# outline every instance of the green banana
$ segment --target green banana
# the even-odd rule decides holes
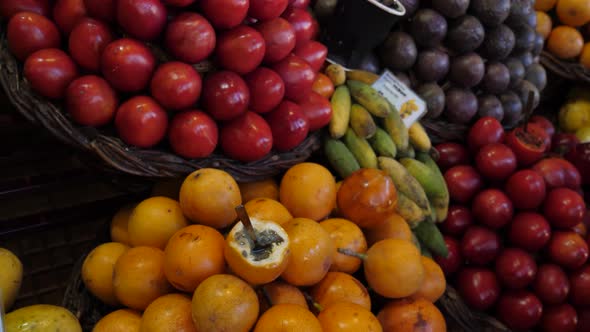
[[[431,215],[430,206],[427,195],[419,182],[407,171],[405,167],[393,158],[385,157],[378,157],[378,164],[380,169],[383,170],[391,177],[398,192],[404,195],[422,209],[426,215]]]
[[[417,121],[410,126],[408,130],[410,143],[417,150],[423,152],[428,152],[432,148],[432,144],[430,139],[424,127]]]
[[[383,126],[395,143],[397,148],[399,152],[406,151],[410,147],[409,140],[409,133],[408,129],[403,122],[398,111],[394,107],[393,105],[389,104],[393,110],[388,116],[383,119]]]
[[[426,219],[426,215],[423,209],[420,208],[417,204],[402,193],[398,191],[397,209],[397,213],[402,217],[411,228],[415,228]]]
[[[398,154],[397,157],[400,158],[410,158],[414,159],[415,157],[415,150],[411,144],[406,150],[398,150]]]
[[[436,255],[442,257],[448,257],[448,249],[446,245],[442,234],[438,228],[434,223],[428,222],[421,222],[417,227],[413,229],[413,232],[423,245]]]
[[[378,155],[386,157],[395,158],[397,153],[397,149],[394,142],[386,131],[378,127],[376,129],[375,135],[369,139],[369,142]]]
[[[413,177],[417,179],[424,189],[424,190],[429,198],[442,197],[446,196],[446,185],[443,178],[441,182],[441,180],[430,168],[420,161],[415,159],[407,158],[401,158],[400,162],[408,171]]]
[[[447,217],[450,198],[449,192],[443,175],[435,161],[431,157],[428,153],[418,152],[416,156],[419,161],[420,161],[430,169],[438,179],[438,182],[441,183],[442,189],[441,189],[444,193],[444,195],[437,197],[433,197],[431,200],[432,205],[437,216],[436,221],[439,222],[443,222]]]
[[[350,117],[351,109],[351,98],[350,93],[348,89],[345,85],[343,85],[336,88],[331,98],[331,104],[333,113],[329,125],[329,130],[331,137],[337,139],[342,137],[345,133],[349,126]]]
[[[358,104],[354,104],[351,106],[350,117],[350,126],[359,137],[366,138],[374,137],[377,127],[370,113],[362,106]]]
[[[372,86],[362,82],[354,80],[348,80],[346,83],[350,90],[351,95],[355,100],[369,111],[369,112],[377,117],[384,118],[388,116],[392,111],[391,107],[386,98],[385,98],[375,89]]]
[[[374,150],[371,147],[367,140],[363,138],[357,136],[351,128],[348,128],[343,138],[344,143],[352,153],[357,161],[358,161],[361,167],[366,168],[377,168],[377,157]]]
[[[324,143],[324,152],[330,164],[342,179],[346,178],[356,170],[360,169],[360,166],[351,151],[347,148],[345,144],[339,140],[331,138],[327,138]]]

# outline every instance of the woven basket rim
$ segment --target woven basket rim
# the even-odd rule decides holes
[[[590,69],[586,68],[577,61],[573,61],[563,60],[558,58],[549,52],[544,50],[540,55],[540,62],[546,69],[550,71],[554,74],[560,77],[564,78],[568,80],[582,82],[586,83],[590,83]]]

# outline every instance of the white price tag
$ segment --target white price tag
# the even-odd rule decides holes
[[[402,82],[392,73],[387,69],[372,86],[374,88],[382,95],[398,110],[405,125],[409,128],[413,123],[421,118],[427,112],[427,104],[417,94]]]

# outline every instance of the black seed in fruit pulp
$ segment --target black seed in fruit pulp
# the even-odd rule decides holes
[[[504,22],[504,21],[508,16],[510,12],[511,0],[471,0],[469,9],[474,16],[478,17],[481,22],[485,25],[490,27],[494,27]]]
[[[379,74],[381,71],[380,63],[378,58],[375,54],[374,52],[370,52],[364,56],[359,65],[359,69]]]
[[[512,127],[516,125],[520,120],[522,116],[522,112],[523,106],[521,101],[518,95],[511,91],[507,91],[499,96],[504,112],[504,117],[502,123],[503,125]]]
[[[419,53],[416,63],[413,70],[419,80],[425,82],[436,82],[442,80],[446,76],[449,71],[449,67],[450,67],[448,54],[438,49],[429,49]]]
[[[514,57],[512,57],[507,59],[504,63],[508,69],[510,73],[510,82],[509,87],[514,87],[524,78],[526,71],[525,67],[520,60]]]
[[[502,104],[499,99],[495,95],[489,94],[483,94],[478,97],[478,117],[484,117],[489,116],[494,118],[498,120],[498,121],[502,121],[504,114]]]
[[[417,55],[417,48],[412,37],[408,34],[400,31],[394,31],[396,32],[391,32],[383,44],[380,50],[380,57],[383,64],[392,70],[404,71],[410,69],[415,63]]]
[[[393,72],[394,76],[408,87],[411,87],[412,85],[411,81],[408,75],[404,72]]]
[[[535,55],[540,55],[544,47],[544,39],[542,35],[538,33],[536,33],[536,36],[534,46],[532,50],[532,53]]]
[[[467,53],[475,50],[483,43],[485,36],[485,31],[483,26],[479,20],[475,17],[470,15],[466,15],[452,22],[449,28],[446,41],[447,46],[458,53]]]
[[[533,6],[534,4],[534,0],[510,0],[510,11],[505,23],[506,24],[512,27],[516,27],[525,24],[529,24],[529,20],[528,15],[532,12],[534,12]]]
[[[412,19],[410,30],[413,37],[417,44],[423,47],[434,47],[440,44],[440,43],[445,37],[447,33],[447,23],[444,17],[435,11],[430,9],[419,9]]]
[[[534,58],[531,52],[526,52],[518,55],[514,56],[515,58],[519,59],[525,68],[525,72],[534,62]]]
[[[446,91],[445,100],[446,105],[444,113],[448,120],[454,123],[461,123],[465,124],[470,122],[472,118],[476,115],[478,108],[478,104],[477,97],[468,89],[464,89],[453,87]]]
[[[451,62],[450,75],[450,80],[457,85],[468,88],[475,86],[481,82],[485,73],[485,66],[481,57],[475,53],[469,53],[453,58]]]
[[[523,25],[512,29],[514,33],[515,37],[515,45],[513,51],[514,53],[518,53],[527,52],[533,49],[535,41],[536,33],[534,29],[527,25]]]
[[[482,80],[481,85],[481,89],[487,93],[496,94],[503,92],[508,88],[510,81],[510,73],[508,68],[503,64],[499,62],[488,62],[486,65],[486,71]]]
[[[512,51],[515,45],[515,36],[512,30],[505,25],[502,24],[497,27],[487,31],[484,41],[480,49],[480,53],[488,60],[501,60],[506,58]]]
[[[426,83],[421,85],[416,88],[416,93],[426,102],[427,106],[427,112],[424,118],[429,118],[431,119],[438,118],[444,110],[445,102],[445,94],[442,88],[438,84],[434,83]]]
[[[538,63],[533,63],[528,69],[526,74],[525,79],[535,85],[539,91],[542,91],[545,87],[547,83],[547,77],[546,72],[543,66]]]
[[[405,16],[408,17],[414,14],[417,9],[418,9],[420,4],[420,0],[399,0],[400,2],[404,7],[406,11],[406,12]]]
[[[540,99],[540,95],[539,91],[536,86],[532,83],[526,80],[522,80],[515,88],[515,92],[518,94],[521,101],[523,105],[527,105],[529,93],[532,91],[533,93],[533,108],[535,108],[539,105]]]
[[[470,0],[432,0],[432,7],[437,11],[443,15],[449,18],[457,18],[465,14],[469,6]]]

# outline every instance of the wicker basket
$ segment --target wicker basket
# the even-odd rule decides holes
[[[43,127],[60,140],[79,149],[87,151],[97,156],[111,167],[124,173],[147,177],[177,177],[185,175],[199,168],[212,167],[222,169],[230,173],[236,180],[245,182],[264,179],[274,176],[293,165],[305,160],[320,147],[318,132],[312,133],[297,147],[291,151],[283,153],[279,153],[273,150],[268,156],[256,162],[244,163],[234,160],[216,152],[207,159],[188,160],[174,154],[163,143],[158,149],[141,149],[127,145],[114,135],[114,128],[98,129],[80,126],[74,123],[66,112],[61,111],[61,106],[42,97],[33,92],[23,75],[21,66],[13,55],[8,50],[5,32],[0,31],[0,84],[16,109],[30,121]]]
[[[543,51],[540,56],[540,62],[547,70],[556,75],[567,80],[581,82],[590,83],[590,70],[581,65],[579,62],[574,62],[570,61],[562,60],[554,56],[547,51]]]

